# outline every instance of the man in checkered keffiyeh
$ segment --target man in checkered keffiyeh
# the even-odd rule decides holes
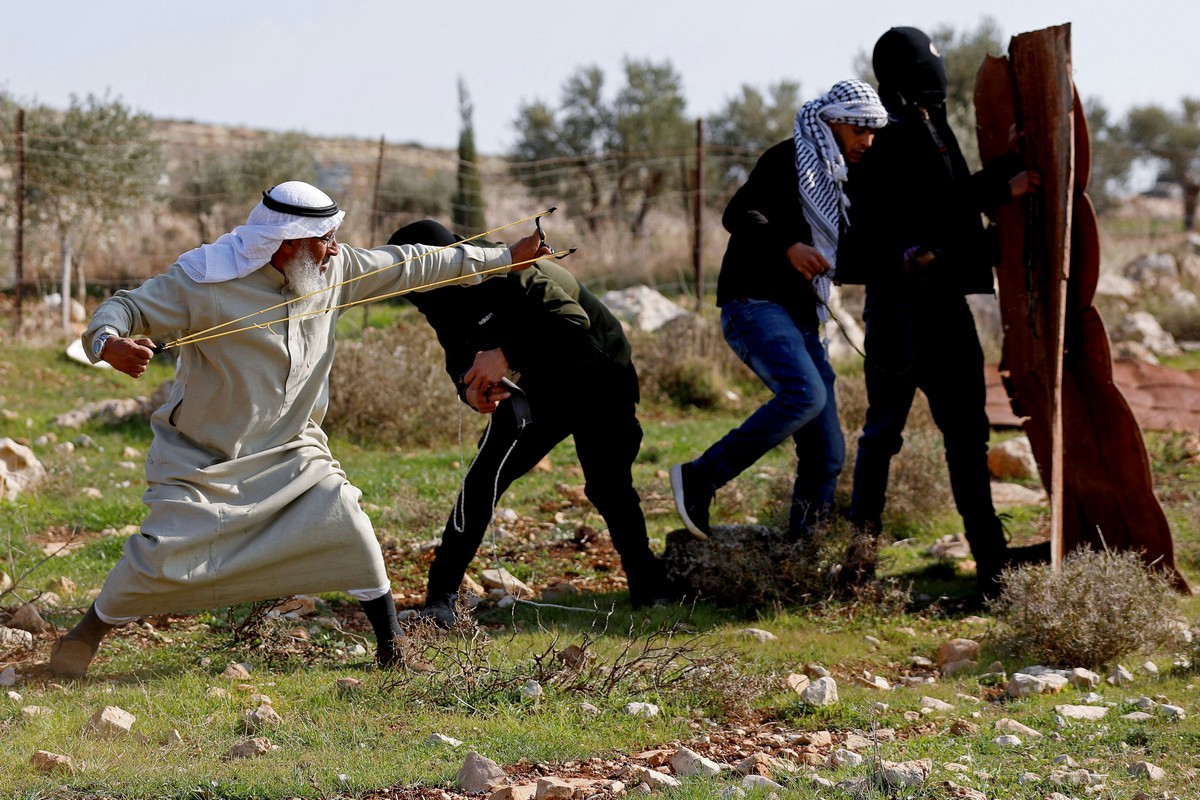
[[[854,80],[836,84],[828,93],[802,107],[796,117],[795,135],[767,150],[724,211],[723,223],[731,235],[718,280],[717,297],[725,338],[735,352],[776,395],[694,461],[672,467],[671,476],[676,505],[687,529],[700,539],[709,536],[709,509],[715,490],[754,464],[761,456],[790,436],[796,443],[798,465],[788,520],[788,536],[801,541],[830,509],[845,449],[834,398],[834,372],[828,361],[819,329],[828,295],[830,272],[836,264],[839,234],[847,222],[846,165],[857,163],[872,143],[875,130],[887,123],[887,112],[869,84]]]

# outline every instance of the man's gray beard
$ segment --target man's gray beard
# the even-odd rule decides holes
[[[321,273],[319,263],[308,253],[296,255],[287,269],[287,283],[294,293],[300,298],[328,288],[328,279]],[[291,301],[293,308],[300,312],[312,311],[325,306],[328,302],[328,294],[323,292],[311,297]]]

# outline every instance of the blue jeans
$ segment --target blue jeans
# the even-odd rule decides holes
[[[835,374],[827,358],[817,329],[801,329],[782,306],[768,301],[749,299],[729,302],[721,308],[723,336],[739,358],[749,366],[775,396],[693,462],[699,476],[715,490],[737,476],[789,436],[794,440],[798,461],[791,508],[789,515],[789,531],[793,537],[801,535],[832,507],[836,482],[844,461],[845,446],[837,412],[834,390]]]

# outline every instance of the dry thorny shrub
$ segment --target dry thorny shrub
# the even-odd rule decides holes
[[[362,441],[386,442],[395,445],[424,445],[451,440],[457,435],[463,406],[458,402],[455,387],[445,372],[443,352],[431,327],[417,314],[388,329],[372,332],[361,341],[341,341],[330,379],[329,430]],[[475,412],[468,412],[474,424]]]
[[[1043,664],[1067,667],[1099,667],[1127,657],[1182,645],[1182,628],[1176,619],[1177,597],[1163,575],[1148,568],[1135,552],[1096,551],[1085,549],[1073,552],[1064,559],[1058,574],[1048,564],[1032,565],[1005,571],[1002,593],[990,605],[1004,627],[1007,643],[1014,651]]]
[[[859,581],[844,582],[842,572],[850,567],[847,557],[861,552],[863,542],[849,523],[835,519],[814,526],[807,542],[788,542],[784,530],[765,526],[715,526],[708,542],[699,542],[685,532],[674,532],[668,535],[666,559],[669,577],[708,603],[754,609],[819,604],[835,600],[840,604],[852,599],[856,613],[877,613],[884,616],[904,610],[911,600],[908,587],[895,580],[876,580],[869,574]],[[878,543],[868,537],[874,551]]]
[[[632,622],[622,635],[613,635],[609,629],[612,614],[601,615],[590,629],[583,630],[568,643],[557,629],[547,644],[515,655],[515,638],[502,647],[475,623],[468,610],[460,607],[459,621],[451,631],[442,631],[423,619],[409,623],[402,645],[403,666],[386,674],[379,687],[380,692],[412,702],[440,707],[465,706],[482,713],[500,703],[520,700],[522,688],[534,680],[546,693],[594,698],[678,695],[725,712],[747,712],[751,700],[765,687],[765,680],[739,673],[736,658],[702,635],[685,631],[679,615],[657,622],[647,618]]]

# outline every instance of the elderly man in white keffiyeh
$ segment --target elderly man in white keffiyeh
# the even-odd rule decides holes
[[[326,411],[336,323],[344,304],[441,280],[479,281],[478,272],[529,260],[549,252],[536,234],[523,238],[508,249],[461,245],[440,250],[419,245],[358,249],[339,244],[335,236],[345,215],[324,191],[293,180],[267,190],[242,227],[185,254],[164,273],[101,304],[82,338],[87,352],[132,377],[140,378],[153,354],[154,337],[169,335],[179,341],[176,376],[169,398],[150,420],[154,436],[146,463],[148,513],[82,621],[56,643],[48,668],[55,674],[78,677],[85,674],[106,632],[144,615],[193,610],[297,594],[343,590],[359,601],[377,637],[377,662],[384,667],[395,663],[398,629],[390,583],[372,525],[359,504],[360,495],[331,454],[321,424]]]
[[[673,466],[670,474],[677,508],[688,531],[701,540],[709,537],[709,508],[716,490],[754,464],[763,455],[791,435],[795,443],[798,461],[787,531],[793,541],[803,540],[832,505],[835,485],[844,460],[844,443],[834,399],[834,377],[819,332],[837,263],[839,235],[848,223],[847,165],[859,161],[872,143],[875,131],[887,123],[887,114],[875,90],[860,80],[837,83],[827,94],[802,106],[796,117],[793,137],[768,149],[726,208],[722,223],[731,234],[718,280],[717,298],[724,336],[735,352],[774,393],[774,397],[692,462]]]

